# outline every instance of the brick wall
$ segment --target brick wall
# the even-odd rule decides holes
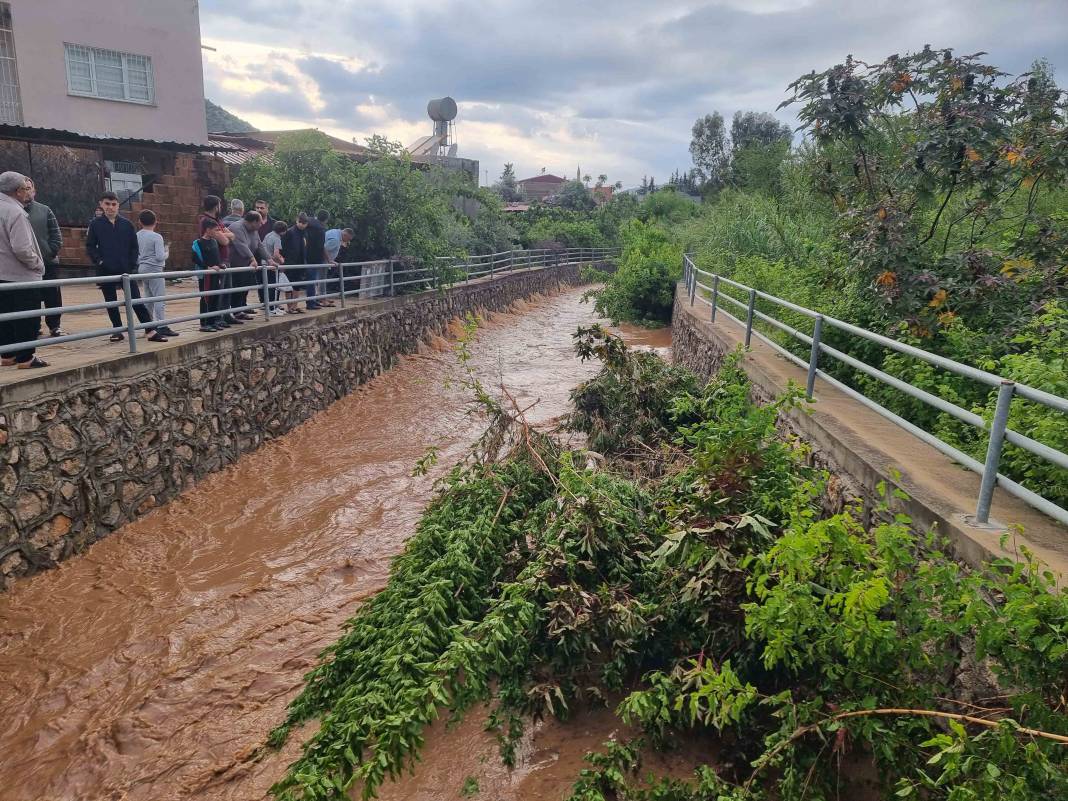
[[[171,257],[168,263],[169,269],[191,269],[190,245],[199,234],[196,219],[202,199],[207,194],[221,194],[229,182],[229,168],[221,159],[190,154],[177,154],[175,162],[174,172],[160,177],[149,191],[144,192],[141,201],[131,204],[131,209],[121,213],[136,223],[137,213],[146,208],[155,212],[159,220],[157,229],[171,248]],[[62,230],[64,241],[60,254],[60,264],[66,267],[89,268],[90,264],[85,253],[85,228],[64,226]]]

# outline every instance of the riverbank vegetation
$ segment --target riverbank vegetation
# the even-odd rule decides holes
[[[826,517],[818,511],[823,477],[806,465],[804,446],[778,437],[775,420],[801,400],[795,390],[765,406],[752,403],[745,374],[732,357],[708,384],[594,327],[576,333],[576,354],[602,363],[598,375],[575,390],[566,429],[585,434],[586,448],[565,447],[562,438],[530,428],[503,388],[499,397],[470,376],[467,383],[491,424],[466,461],[451,470],[393,568],[387,587],[359,610],[313,672],[271,742],[277,746],[309,719],[321,724],[273,793],[286,801],[374,797],[381,785],[415,768],[427,725],[440,716],[455,720],[485,701],[492,710],[487,722],[508,765],[531,718],[581,716],[589,706],[610,705],[636,736],[605,745],[576,780],[571,801],[814,800],[856,796],[867,779],[866,797],[1045,800],[1068,795],[1068,597],[1027,558],[980,573],[967,571],[942,553],[936,536],[913,530],[907,518],[886,514],[869,530],[852,512]],[[709,758],[689,780],[641,775],[642,753],[696,738],[708,744]]]
[[[704,201],[697,215],[664,226],[676,248],[692,254],[697,265],[817,311],[1063,397],[1068,395],[1068,106],[1047,64],[1039,60],[1026,75],[1009,76],[977,56],[927,48],[870,65],[853,59],[797,79],[784,105],[797,113],[804,139],[792,147],[781,126],[767,115],[737,115],[729,136],[722,116],[709,114],[695,125],[692,150],[697,166],[686,181],[703,186]],[[993,416],[997,390],[825,327],[827,344],[990,420]],[[986,450],[986,433],[827,358],[824,368],[900,415],[981,461]],[[1007,444],[1002,471],[1061,506],[1068,504],[1068,472]],[[1010,427],[1061,451],[1068,450],[1068,429],[1061,414],[1018,398],[1012,404]],[[605,292],[622,318],[642,322],[626,298],[657,294],[629,272],[610,278]],[[804,331],[811,331],[811,321],[760,300],[758,308]],[[758,321],[763,331],[807,359],[809,347]],[[651,285],[675,279],[650,259],[645,273]],[[744,301],[742,294],[721,286],[722,291]]]

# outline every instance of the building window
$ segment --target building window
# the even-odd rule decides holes
[[[6,2],[0,2],[0,123],[22,124],[22,112],[19,83],[17,70],[10,4]]]
[[[154,104],[154,87],[151,58],[144,56],[65,43],[65,54],[69,94],[145,104]]]

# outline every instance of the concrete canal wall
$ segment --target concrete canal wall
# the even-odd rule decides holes
[[[431,334],[443,332],[450,321],[469,312],[502,310],[517,300],[581,282],[576,264],[524,271],[451,288],[367,303],[303,318],[288,317],[157,350],[112,357],[81,367],[0,386],[0,590],[15,577],[51,566],[194,485],[200,479],[288,431],[395,364],[400,356],[413,353]]]

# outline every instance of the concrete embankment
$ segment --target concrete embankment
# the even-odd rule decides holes
[[[1005,492],[995,492],[991,527],[971,526],[980,478],[882,416],[819,380],[816,386],[815,403],[789,413],[782,422],[784,434],[799,437],[811,446],[810,461],[831,474],[824,500],[825,511],[833,513],[859,505],[866,522],[898,512],[909,515],[920,530],[935,528],[951,545],[958,557],[973,566],[997,557],[1018,557],[1024,545],[1064,580],[1068,577],[1068,530]],[[673,352],[675,361],[705,376],[717,369],[726,355],[742,345],[745,330],[726,318],[712,324],[706,304],[692,304],[681,287],[676,293],[673,317]],[[743,362],[757,398],[766,401],[782,393],[791,381],[803,388],[806,373],[755,338]],[[883,497],[879,485],[902,490],[908,498]],[[1004,533],[1011,535],[1002,543]]]
[[[0,590],[15,577],[51,566],[191,487],[200,480],[291,429],[390,367],[456,318],[470,312],[502,310],[519,299],[580,282],[577,265],[523,271],[450,288],[355,305],[311,318],[285,318],[239,329],[227,336],[188,341],[162,350],[114,356],[71,369],[4,385],[0,390]]]

